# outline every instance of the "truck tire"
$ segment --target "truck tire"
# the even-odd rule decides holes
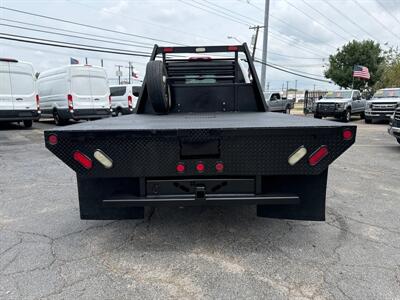
[[[291,108],[290,110],[290,105],[288,105],[285,110],[284,113],[286,114],[290,114]]]
[[[24,127],[27,128],[31,128],[33,123],[33,121],[31,120],[24,120],[23,123],[24,123]]]
[[[321,119],[322,119],[322,116],[317,114],[314,114],[314,118]]]
[[[365,119],[365,114],[363,111],[360,115],[361,120],[362,119]]]
[[[364,120],[366,124],[371,124],[372,123],[372,119],[366,118]]]
[[[146,68],[146,79],[147,91],[149,99],[155,112],[159,114],[167,114],[171,105],[170,89],[166,81],[167,77],[166,69],[162,61],[148,61]]]
[[[61,118],[57,110],[55,109],[54,108],[53,115],[54,121],[57,127],[58,126],[62,126],[67,124],[69,120]]]
[[[397,138],[397,141],[400,145],[400,138]]]
[[[352,121],[351,120],[351,109],[348,108],[343,114],[342,120],[347,123],[348,122]]]

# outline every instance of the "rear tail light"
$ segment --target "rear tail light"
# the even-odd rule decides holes
[[[325,145],[323,145],[314,152],[309,158],[309,163],[311,166],[315,166],[316,165],[324,158],[329,154],[328,147]]]
[[[40,99],[39,95],[36,95],[36,100],[37,110],[40,111]]]
[[[200,173],[204,172],[205,168],[205,165],[201,162],[200,162],[196,164],[196,170]]]
[[[236,46],[228,46],[228,51],[238,51],[238,47]]]
[[[176,167],[176,171],[179,173],[183,173],[185,170],[185,165],[182,163],[178,163]]]
[[[68,100],[68,107],[69,111],[73,111],[73,98],[71,94],[68,94],[67,98]]]
[[[131,108],[132,108],[133,104],[132,106],[132,96],[130,95],[128,95],[128,107]]]
[[[349,129],[345,129],[342,134],[343,139],[346,140],[351,140],[353,137],[353,132]]]
[[[293,166],[299,162],[307,153],[307,149],[303,146],[301,146],[289,156],[288,161],[289,165]]]
[[[50,145],[56,145],[58,142],[58,136],[54,134],[52,134],[48,136],[48,141]]]
[[[173,48],[171,47],[167,47],[163,48],[163,50],[164,53],[169,53],[173,52]]]
[[[224,164],[221,162],[217,162],[215,166],[216,171],[219,172],[223,172],[224,168]]]
[[[83,167],[86,169],[91,169],[93,165],[92,160],[87,156],[78,150],[74,152],[73,156],[74,160],[78,162]]]

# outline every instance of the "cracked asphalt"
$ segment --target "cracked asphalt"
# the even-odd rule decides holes
[[[42,129],[52,127],[52,123],[34,123],[34,129],[27,130],[14,125],[1,125],[0,133],[0,299],[166,299],[170,298],[203,299],[261,298],[276,299],[400,299],[400,145],[386,132],[387,124],[367,125],[356,119],[352,122],[358,125],[357,143],[330,167],[327,197],[327,222],[292,221],[256,218],[255,207],[164,208],[147,211],[145,220],[119,221],[83,221],[79,219],[78,202],[75,174],[43,147]]]

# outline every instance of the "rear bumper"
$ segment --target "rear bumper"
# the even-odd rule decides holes
[[[36,110],[0,110],[0,121],[13,121],[34,120],[39,120],[40,116],[40,111]]]
[[[105,109],[74,109],[72,112],[67,109],[58,110],[58,112],[61,118],[66,119],[72,119],[76,120],[83,119],[90,119],[105,118],[110,116],[112,111],[109,109],[103,108]]]

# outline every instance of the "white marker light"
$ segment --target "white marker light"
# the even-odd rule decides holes
[[[200,52],[204,52],[207,50],[203,47],[198,47],[200,48],[196,48],[195,50],[198,54]]]
[[[94,156],[97,161],[101,163],[104,167],[108,169],[112,167],[113,166],[113,162],[105,153],[100,150],[96,150],[94,153]]]
[[[289,165],[293,166],[299,162],[307,153],[307,149],[303,146],[300,146],[295,152],[290,155],[288,161]]]

